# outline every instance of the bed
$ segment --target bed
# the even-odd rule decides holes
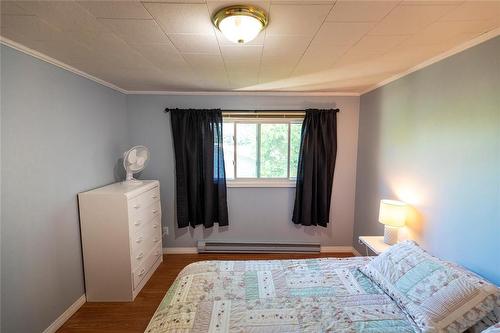
[[[357,269],[373,259],[369,257],[342,258],[326,258],[295,260],[247,261],[206,261],[194,263],[184,268],[170,288],[151,320],[145,332],[149,333],[182,332],[335,332],[377,332],[392,333],[419,332],[418,328],[386,293]]]
[[[377,257],[325,258],[298,260],[242,261],[204,261],[191,264],[184,268],[171,286],[151,320],[145,332],[150,333],[189,332],[266,332],[334,332],[397,333],[416,332],[431,333],[479,332],[498,322],[500,306],[500,288],[461,266],[430,255],[416,243],[408,240],[392,246]]]

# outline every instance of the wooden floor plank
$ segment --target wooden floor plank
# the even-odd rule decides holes
[[[94,333],[98,332],[109,333],[142,333],[166,292],[178,274],[184,267],[193,262],[205,260],[255,260],[302,259],[324,257],[349,257],[353,254],[342,253],[298,254],[291,254],[173,254],[165,255],[163,262],[133,302],[124,303],[94,302],[85,304],[57,331],[61,333]]]

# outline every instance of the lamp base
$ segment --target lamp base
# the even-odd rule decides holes
[[[388,244],[389,245],[393,245],[397,243],[398,239],[398,234],[399,228],[397,227],[393,227],[386,225],[384,227],[384,243]]]

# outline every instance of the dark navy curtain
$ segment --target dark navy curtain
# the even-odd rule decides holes
[[[217,223],[221,226],[228,226],[228,216],[223,147],[222,124],[222,110],[213,110],[175,109],[170,111],[175,154],[176,174],[177,218],[179,228],[190,226],[203,225],[208,228]]]
[[[295,224],[321,226],[326,227],[329,222],[331,196],[337,149],[337,126],[336,117],[338,109],[331,110],[306,110],[306,114],[302,125],[301,142],[296,184],[296,192],[294,208],[292,220]]]

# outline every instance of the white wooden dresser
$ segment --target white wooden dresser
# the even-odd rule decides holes
[[[160,193],[159,182],[155,180],[146,180],[139,184],[116,183],[96,189],[78,194],[84,265],[86,293],[87,301],[133,301],[134,299],[162,261],[162,243]]]

